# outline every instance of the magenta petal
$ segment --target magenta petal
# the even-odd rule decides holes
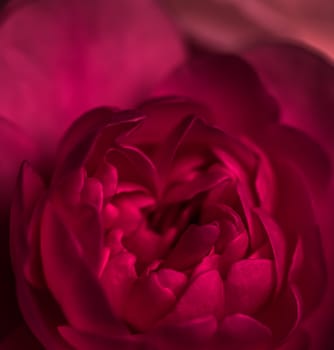
[[[106,333],[102,335],[98,335],[78,330],[69,326],[59,326],[58,330],[61,335],[70,345],[76,349],[85,350],[126,350],[140,350],[140,344],[139,340],[134,337],[130,335],[126,336],[118,336],[117,334],[114,336],[110,334]]]
[[[253,70],[251,66],[237,56],[227,55],[215,55],[203,54],[191,58],[188,63],[181,67],[157,89],[155,94],[159,96],[166,95],[175,95],[186,96],[207,105],[214,113],[215,122],[222,130],[238,132],[245,132],[250,133],[269,122],[275,121],[277,117],[276,105],[263,88],[256,74]]]
[[[117,169],[118,173],[119,181],[133,183],[144,186],[146,188],[154,195],[156,195],[158,190],[158,179],[155,166],[149,157],[148,157],[138,148],[130,146],[122,146],[118,148],[111,148],[106,155],[106,160]]]
[[[250,315],[256,312],[267,303],[275,287],[273,264],[271,260],[263,259],[248,259],[246,260],[241,260],[233,264],[228,273],[225,282],[226,306],[229,313],[239,312]]]
[[[257,319],[258,319],[265,324],[270,328],[273,334],[274,339],[278,342],[280,342],[291,334],[295,330],[297,325],[300,323],[302,315],[302,301],[298,292],[296,288],[292,286],[287,286],[282,292],[271,301],[264,310],[257,315]],[[277,317],[278,314],[281,317]]]
[[[137,278],[135,267],[136,260],[135,256],[125,251],[123,251],[112,257],[108,261],[100,279],[100,280],[113,311],[117,317],[122,317],[126,303],[133,285]]]
[[[188,321],[175,323],[176,324],[160,325],[151,332],[147,334],[147,343],[148,349],[152,349],[163,350],[173,350],[196,349],[196,350],[209,349],[208,345],[217,328],[217,320],[212,316],[205,317],[194,319]]]
[[[156,158],[156,165],[157,169],[163,184],[170,173],[173,161],[176,155],[177,151],[183,140],[191,129],[193,125],[195,118],[194,116],[185,116],[185,118],[173,129],[164,142],[160,146],[157,153],[155,154]]]
[[[18,299],[24,319],[43,345],[48,346],[52,344],[60,347],[64,345],[61,339],[54,329],[55,324],[61,316],[59,310],[50,296],[45,293],[40,293],[30,285],[23,274],[28,252],[28,246],[27,225],[30,219],[32,208],[36,205],[36,201],[40,192],[38,189],[44,188],[42,182],[38,175],[26,164],[22,166],[18,182],[18,187],[13,202],[11,217],[11,245],[10,245],[14,271],[15,271],[17,294]]]
[[[94,173],[97,169],[97,163],[102,163],[105,152],[113,145],[118,138],[131,130],[139,124],[145,117],[141,114],[134,111],[116,112],[107,108],[98,108],[85,114],[75,121],[67,131],[61,141],[59,145],[57,156],[57,166],[54,178],[57,179],[62,176],[78,169],[83,166],[89,155],[90,161],[89,167]]]
[[[223,310],[225,301],[224,294],[224,287],[223,282],[217,270],[210,270],[202,273],[194,277],[187,288],[179,299],[174,309],[163,321],[164,324],[179,322],[203,317],[213,315],[217,318],[221,317]]]
[[[124,318],[131,326],[140,331],[145,331],[149,329],[161,318],[169,311],[176,301],[176,298],[172,290],[166,286],[162,284],[157,273],[153,273],[147,276],[143,276],[138,279],[133,286],[125,306],[125,311]]]
[[[42,346],[29,330],[26,325],[22,325],[16,329],[11,333],[3,340],[0,341],[0,346],[1,350],[3,350],[28,349],[41,350],[44,348]]]
[[[313,347],[315,345],[314,342],[312,347],[312,341],[306,332],[302,330],[300,330],[290,335],[278,349],[279,350],[297,350],[295,349],[302,350],[309,350],[313,349],[315,350],[319,347]]]
[[[276,44],[258,47],[250,50],[245,55],[259,73],[264,83],[268,88],[271,94],[275,96],[280,104],[281,108],[282,121],[288,125],[305,132],[331,152],[330,156],[334,158],[333,145],[334,119],[331,117],[334,110],[333,87],[334,77],[334,70],[333,66],[319,55],[319,56],[301,47],[284,44]]]
[[[72,222],[66,223],[70,229],[72,234],[74,234],[76,242],[79,244],[81,256],[86,262],[93,272],[97,273],[100,269],[102,257],[103,239],[103,228],[100,221],[100,217],[98,211],[93,207],[85,204],[77,208],[77,210],[73,214]]]
[[[145,123],[141,124],[140,126],[131,136],[130,142],[134,142],[136,144],[146,144],[148,145],[158,143],[168,135],[177,125],[181,123],[183,119],[190,116],[194,116],[208,120],[211,120],[211,114],[208,108],[191,99],[173,96],[165,96],[158,98],[150,99],[137,108],[146,116]],[[164,127],[161,127],[162,123]]]
[[[271,330],[255,319],[243,314],[233,314],[235,315],[227,316],[222,322],[218,331],[217,348],[218,350],[222,345],[229,350],[272,350]]]
[[[20,272],[26,265],[29,254],[30,245],[38,246],[38,242],[32,242],[34,235],[29,236],[29,224],[32,225],[36,222],[31,222],[33,216],[33,221],[35,221],[34,215],[34,208],[44,192],[44,185],[40,177],[28,163],[24,163],[21,168],[18,180],[18,186],[14,197],[11,214],[11,248],[14,270]],[[33,249],[35,253],[37,251]]]
[[[214,191],[215,186],[229,180],[228,176],[224,171],[223,167],[214,165],[205,172],[202,172],[195,176],[191,179],[187,180],[177,183],[166,190],[163,198],[165,203],[173,203],[182,201],[186,200],[190,200],[198,194],[206,192],[211,190]]]
[[[188,268],[201,261],[209,252],[215,243],[219,235],[219,227],[214,224],[209,224],[207,225],[197,226],[193,225],[188,228],[182,235],[174,249],[170,253],[166,259],[164,266],[170,268],[181,270],[184,270]]]
[[[85,111],[98,106],[110,104],[128,107],[147,96],[151,88],[181,61],[183,57],[181,45],[174,29],[154,1],[146,0],[135,2],[128,0],[117,2],[107,0],[89,1],[62,0],[56,1],[48,0],[41,2],[37,1],[17,2],[3,22],[0,39],[3,54],[0,66],[3,83],[0,88],[2,98],[0,113],[10,116],[37,138],[43,140],[47,146],[53,146],[55,141],[76,117]],[[40,119],[38,123],[33,122],[36,117]]]
[[[271,246],[273,253],[274,257],[274,261],[276,272],[276,292],[279,292],[283,282],[284,277],[286,273],[287,263],[286,264],[287,258],[287,244],[282,230],[276,222],[264,211],[260,209],[255,209],[254,211],[260,220],[263,225]]]
[[[283,157],[288,160],[289,160],[301,169],[310,189],[316,193],[318,192],[323,193],[323,191],[327,189],[332,177],[331,155],[327,153],[328,149],[321,146],[321,143],[302,131],[286,125],[273,125],[270,127],[266,128],[265,132],[258,136],[257,139],[266,151],[276,157]]]
[[[69,322],[75,327],[84,331],[93,332],[100,332],[106,330],[110,332],[124,332],[122,325],[117,322],[112,313],[108,302],[101,288],[97,279],[91,272],[79,254],[77,245],[73,237],[60,220],[52,203],[48,202],[46,205],[41,226],[41,246],[43,266],[46,279],[49,288],[54,297],[60,305]]]
[[[15,124],[1,117],[0,118],[0,160],[1,164],[0,173],[0,193],[1,201],[0,206],[1,212],[5,211],[8,212],[10,204],[9,202],[11,197],[12,197],[16,180],[19,173],[19,169],[22,162],[26,160],[34,164],[37,159],[38,150],[32,139],[31,139]]]

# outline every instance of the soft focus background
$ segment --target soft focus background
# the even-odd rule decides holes
[[[200,43],[215,48],[238,50],[246,48],[256,43],[274,39],[298,41],[311,46],[319,50],[334,59],[334,0],[206,0],[161,0],[164,6],[171,12],[180,28],[191,38]]]

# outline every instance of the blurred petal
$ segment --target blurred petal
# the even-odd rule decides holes
[[[163,325],[157,327],[147,335],[147,343],[151,345],[153,349],[166,350],[175,350],[194,349],[198,350],[207,349],[208,342],[216,331],[217,322],[214,316],[207,316],[173,324]],[[148,349],[152,349],[149,346]]]
[[[126,107],[134,104],[146,96],[153,85],[182,60],[182,49],[176,34],[167,19],[152,0],[131,1],[127,0],[121,2],[105,0],[91,1],[65,0],[51,1],[31,1],[13,2],[2,20],[0,33],[1,51],[0,63],[1,79],[0,91],[1,97],[0,112],[16,121],[32,135],[42,141],[47,148],[54,147],[56,141],[71,121],[86,110],[101,105],[111,104]]]
[[[243,132],[250,133],[266,124],[277,120],[277,112],[276,105],[272,98],[267,94],[263,87],[254,70],[244,61],[239,57],[231,55],[207,54],[201,53],[194,56],[184,65],[180,67],[162,84],[155,91],[155,96],[170,95],[176,95],[185,96],[201,103],[207,106],[212,110],[215,124],[224,131],[235,132]]]
[[[22,130],[15,124],[5,119],[0,117],[0,162],[1,166],[0,171],[0,196],[1,200],[0,205],[1,213],[5,210],[8,212],[9,206],[9,200],[12,196],[21,164],[25,160],[34,163],[36,162],[38,152],[37,147],[33,140],[28,137],[23,130]]]
[[[218,338],[219,340],[215,349],[220,349],[221,344],[224,344],[228,350],[272,350],[271,330],[255,319],[243,314],[234,314],[225,318],[220,327],[218,333]]]
[[[80,331],[74,328],[67,326],[58,327],[59,332],[66,341],[72,346],[76,349],[85,350],[111,350],[109,349],[118,350],[140,350],[139,343],[133,336],[127,336],[123,337],[119,336],[114,336],[107,334],[104,336],[97,336],[93,334]]]
[[[27,349],[42,350],[43,348],[42,346],[29,330],[26,325],[23,325],[16,329],[5,338],[4,341],[0,342],[0,349],[3,350],[13,350],[26,348]]]
[[[28,325],[44,346],[51,344],[61,347],[64,343],[56,332],[54,327],[57,322],[63,318],[61,312],[49,294],[34,288],[28,282],[24,275],[24,267],[26,263],[28,255],[28,243],[27,226],[30,220],[30,217],[43,187],[42,181],[39,177],[28,164],[24,164],[21,169],[18,180],[18,184],[13,201],[11,216],[11,239],[10,244],[13,267],[15,273],[17,298],[24,318]]]
[[[304,132],[322,146],[324,150],[329,152],[329,156],[333,159],[334,155],[333,132],[334,134],[334,118],[332,118],[334,110],[334,67],[326,60],[312,52],[296,46],[283,44],[275,44],[255,48],[247,51],[245,55],[258,72],[265,85],[280,104],[282,121],[286,124]]]

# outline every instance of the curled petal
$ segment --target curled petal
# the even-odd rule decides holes
[[[44,346],[52,345],[66,348],[66,346],[55,330],[55,326],[59,320],[64,320],[58,306],[48,293],[42,292],[32,286],[23,274],[25,264],[27,263],[29,244],[29,239],[36,238],[35,236],[27,237],[27,225],[29,221],[32,210],[36,203],[38,196],[42,194],[43,186],[42,181],[32,168],[28,164],[24,164],[21,168],[18,181],[18,187],[13,200],[11,215],[11,237],[10,245],[14,271],[15,273],[18,301],[20,305],[23,316],[28,325]]]
[[[277,120],[277,114],[276,105],[268,95],[264,89],[252,67],[240,58],[232,55],[206,54],[198,54],[182,66],[156,90],[155,94],[159,96],[166,95],[175,95],[186,96],[202,103],[207,106],[213,111],[215,124],[223,130],[240,133],[241,132],[251,133],[266,124]]]
[[[150,328],[162,317],[168,312],[175,302],[176,298],[172,290],[166,286],[162,284],[162,281],[157,273],[153,273],[150,275],[139,278],[133,286],[126,303],[124,317],[127,322],[137,330],[144,331]]]
[[[137,278],[137,274],[135,268],[135,264],[136,260],[135,256],[125,251],[123,251],[118,254],[110,258],[106,264],[101,277],[100,280],[113,311],[117,317],[121,317],[123,313],[131,289]]]
[[[217,328],[217,320],[212,316],[204,317],[193,319],[182,322],[173,323],[165,325],[160,325],[147,334],[147,345],[150,350],[149,344],[154,348],[152,349],[167,350],[174,349],[175,350],[194,349],[199,350],[205,348],[207,348],[209,343]]]
[[[75,327],[81,330],[90,332],[113,331],[124,333],[125,329],[117,322],[112,313],[108,302],[99,284],[97,279],[91,272],[80,255],[79,248],[71,232],[68,231],[64,224],[60,219],[53,204],[49,201],[46,205],[42,221],[41,232],[41,247],[43,268],[48,286],[52,294],[61,307],[69,322]]]
[[[188,228],[182,235],[175,247],[169,254],[164,265],[165,267],[182,270],[185,270],[190,267],[202,260],[203,257],[208,254],[211,249],[219,236],[219,227],[214,224],[209,224],[207,225],[197,226],[193,225]]]

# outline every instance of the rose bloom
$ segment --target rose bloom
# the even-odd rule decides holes
[[[3,213],[11,200],[10,251],[15,278],[17,298],[25,323],[36,339],[24,328],[5,339],[4,348],[23,348],[31,341],[30,348],[64,349],[93,349],[170,350],[179,349],[238,350],[331,348],[325,335],[330,319],[332,280],[326,281],[326,275],[332,276],[333,228],[331,213],[333,202],[333,93],[334,67],[314,53],[290,45],[273,45],[254,48],[240,56],[198,52],[189,56],[177,69],[172,69],[182,56],[177,35],[158,9],[147,1],[138,2],[136,10],[126,1],[128,12],[121,12],[116,2],[101,2],[101,9],[112,16],[106,25],[114,25],[100,42],[98,60],[87,60],[72,77],[73,59],[55,89],[62,97],[45,95],[45,102],[33,95],[26,99],[29,105],[4,104],[3,112],[22,126],[23,132],[10,122],[1,122],[2,143],[1,155],[7,167],[2,171]],[[47,1],[46,12],[59,9],[59,19],[69,13],[81,13],[77,32],[82,52],[95,52],[96,47],[88,40],[107,31],[89,27],[91,10],[73,1],[66,11]],[[35,4],[10,17],[8,27],[14,29],[15,19],[30,24],[41,4]],[[151,54],[130,61],[130,49],[143,55],[138,40],[131,44],[127,34],[131,27]],[[48,77],[57,77],[62,68],[47,56],[49,48],[39,50],[46,55]],[[152,41],[147,41],[146,28],[141,36],[137,33],[150,18],[157,26]],[[32,116],[41,111],[50,112],[38,126],[32,123]],[[16,190],[11,189],[13,177],[19,172]],[[114,52],[114,62],[107,63],[109,52]],[[110,66],[107,76],[100,81],[98,77]],[[60,138],[57,151],[53,154],[54,144]],[[66,98],[70,90],[74,99]],[[125,69],[124,81],[120,70]]]
[[[294,40],[313,46],[333,58],[334,56],[334,47],[332,36],[334,29],[334,5],[332,0],[266,0],[244,1],[220,0],[160,0],[175,18],[178,24],[189,36],[205,45],[217,48],[237,50],[247,47],[259,41],[267,41],[275,39]]]

